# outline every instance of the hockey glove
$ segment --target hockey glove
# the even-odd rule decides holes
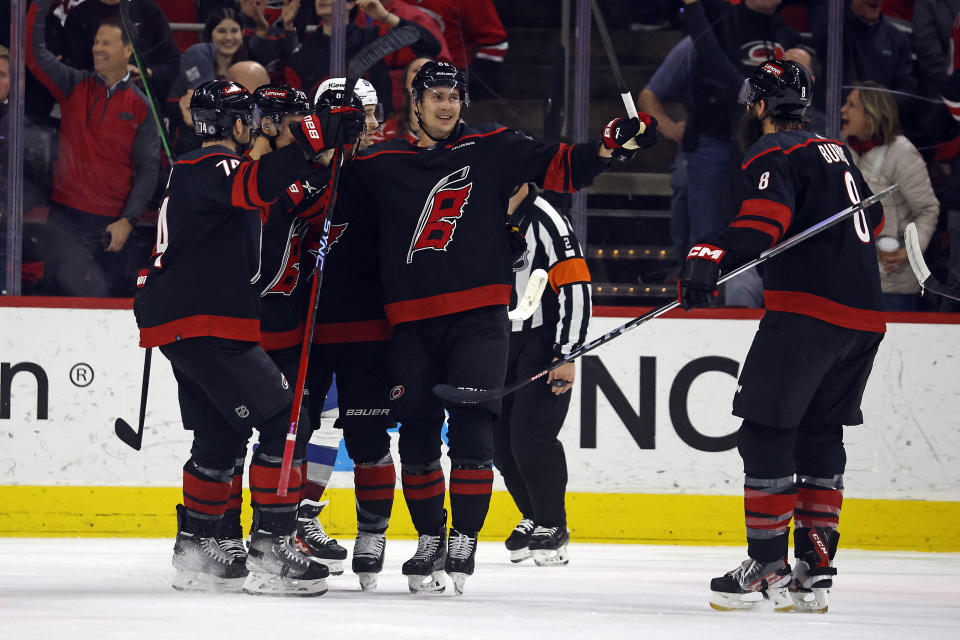
[[[679,276],[678,285],[678,300],[684,309],[688,311],[692,308],[709,306],[711,298],[718,296],[717,285],[721,270],[721,264],[727,254],[726,250],[710,245],[701,243],[693,246],[689,251]]]
[[[359,136],[365,130],[365,115],[363,111],[352,107],[335,107],[308,116],[298,123],[292,123],[290,126],[294,139],[309,160],[317,160],[324,150],[340,147],[347,143],[354,144]]]
[[[656,129],[657,123],[656,119],[646,113],[640,112],[637,118],[626,119],[617,118],[608,123],[603,129],[602,136],[604,146],[613,151],[612,157],[621,162],[626,162],[632,159],[637,149],[650,146],[656,143],[657,139]]]

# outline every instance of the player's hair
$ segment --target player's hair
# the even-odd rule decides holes
[[[8,48],[6,46],[0,45],[0,58],[3,58],[9,60],[10,58],[10,52]]]
[[[124,45],[131,45],[131,42],[128,33],[123,24],[119,15],[113,15],[105,18],[99,23],[98,30],[100,27],[107,26],[114,27],[120,30],[121,36],[121,40]],[[134,31],[134,37],[136,37],[135,29],[136,29],[135,25],[130,25],[131,31]]]
[[[897,104],[888,90],[882,85],[873,81],[855,83],[854,87],[858,90],[860,100],[866,116],[866,122],[868,129],[866,138],[869,140],[877,137],[881,138],[884,144],[890,143],[901,132]]]

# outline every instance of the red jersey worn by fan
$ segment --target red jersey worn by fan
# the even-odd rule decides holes
[[[507,36],[493,3],[491,0],[472,0],[468,2],[461,0],[415,0],[417,6],[429,12],[442,21],[442,32],[453,58],[453,64],[459,68],[466,68],[472,63],[475,57],[495,62],[502,62],[508,50]]]

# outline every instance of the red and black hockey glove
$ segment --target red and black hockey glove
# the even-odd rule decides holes
[[[621,162],[626,162],[632,159],[638,149],[648,147],[656,143],[657,139],[657,120],[647,113],[639,112],[638,117],[629,119],[617,118],[611,121],[604,127],[602,134],[603,146],[613,151],[613,158]]]
[[[688,311],[692,308],[709,306],[711,299],[718,295],[717,286],[721,271],[721,264],[727,254],[725,250],[712,245],[700,243],[693,246],[688,253],[680,273],[678,283],[678,300],[684,309]]]
[[[323,151],[342,146],[347,143],[354,144],[365,128],[365,115],[363,111],[352,107],[335,107],[308,116],[298,123],[293,123],[289,126],[296,142],[308,159],[315,160]]]

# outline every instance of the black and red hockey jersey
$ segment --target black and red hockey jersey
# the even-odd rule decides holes
[[[827,139],[808,131],[793,130],[765,135],[745,153],[741,174],[743,199],[737,217],[719,236],[715,244],[729,253],[723,263],[737,265],[749,261],[774,244],[795,235],[872,194],[846,147],[839,141]],[[767,310],[807,315],[846,328],[877,332],[885,332],[882,299],[874,238],[883,226],[883,207],[879,203],[802,242],[763,264],[760,270],[764,285],[764,303]]]
[[[140,346],[146,347],[158,346],[189,337],[208,336],[256,342],[260,340],[260,250],[263,213],[292,181],[309,173],[311,164],[295,144],[273,152],[254,162],[245,162],[229,148],[217,145],[191,151],[174,163],[169,176],[157,223],[157,242],[146,269],[139,273],[134,308],[140,332]]]
[[[290,185],[271,207],[269,216],[264,224],[261,254],[261,345],[267,352],[297,346],[302,343],[310,291],[309,276],[312,264],[308,267],[305,260],[307,239],[311,226],[323,220],[330,170],[319,165],[311,175]]]
[[[357,177],[342,186],[339,204],[353,216],[375,214],[379,238],[380,271],[386,312],[391,324],[420,320],[487,306],[508,304],[512,287],[511,257],[505,228],[507,200],[518,184],[531,181],[548,190],[569,192],[588,186],[610,163],[597,155],[598,143],[547,145],[499,124],[460,125],[446,144],[422,148],[398,138],[363,150],[353,162]]]
[[[380,280],[377,219],[361,211],[358,216],[349,207],[337,206],[329,232],[328,247],[320,289],[316,325],[312,342],[324,344],[385,341],[390,339],[391,331],[384,310],[384,302]],[[356,188],[357,175],[352,164],[344,167],[340,183],[341,190]]]

